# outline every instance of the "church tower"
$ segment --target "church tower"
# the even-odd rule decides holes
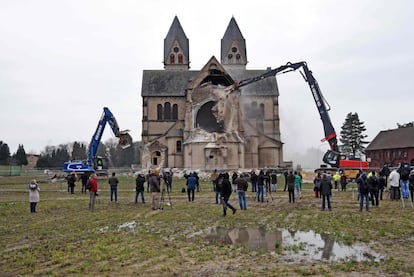
[[[188,70],[190,66],[189,55],[189,41],[185,34],[183,29],[179,21],[177,16],[175,16],[172,24],[164,41],[164,66],[165,70]]]
[[[237,24],[236,20],[232,17],[223,37],[221,40],[221,64],[227,68],[232,67],[230,68],[235,68],[246,69],[247,60],[246,47],[246,43],[244,38]]]

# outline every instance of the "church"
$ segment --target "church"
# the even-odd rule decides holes
[[[264,79],[239,88],[234,86],[236,82],[255,77],[267,72],[270,68],[262,70],[246,70],[247,56],[246,42],[233,16],[230,21],[221,40],[221,55],[220,60],[212,56],[200,70],[190,70],[190,48],[189,41],[176,15],[164,40],[164,51],[163,56],[164,70],[144,70],[142,81],[142,143],[141,160],[142,168],[152,168],[156,167],[210,170],[224,170],[253,169],[279,166],[283,164],[283,145],[280,131],[278,98],[279,94],[276,78],[274,77]]]

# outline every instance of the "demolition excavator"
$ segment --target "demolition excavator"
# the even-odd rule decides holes
[[[88,153],[87,160],[71,161],[65,162],[63,167],[63,171],[69,173],[73,172],[80,173],[89,173],[94,172],[98,175],[107,175],[107,165],[106,158],[98,156],[97,155],[98,148],[107,123],[109,124],[114,134],[119,140],[118,144],[122,149],[126,149],[132,145],[132,137],[128,134],[129,130],[121,131],[115,118],[111,111],[106,107],[103,108],[103,113],[99,121],[96,129],[91,139],[88,149]]]
[[[299,71],[309,86],[323,124],[325,136],[321,141],[328,141],[330,148],[323,156],[323,162],[335,168],[355,168],[368,169],[368,163],[365,161],[347,159],[346,156],[340,153],[337,140],[337,136],[328,113],[331,108],[323,96],[318,84],[312,73],[305,62],[291,63],[290,62],[279,67],[268,71],[261,75],[239,81],[225,89],[227,95],[242,87],[261,80],[281,74],[302,69],[303,71]]]

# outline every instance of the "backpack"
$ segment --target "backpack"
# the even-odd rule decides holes
[[[405,181],[409,179],[410,169],[408,166],[404,166],[401,171],[401,179]]]
[[[362,180],[361,184],[359,185],[361,186],[360,191],[362,194],[368,194],[370,189],[370,187],[368,181],[369,180]]]

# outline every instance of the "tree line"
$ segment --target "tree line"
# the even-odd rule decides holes
[[[61,144],[57,146],[47,146],[40,154],[35,168],[62,168],[64,163],[71,160],[86,160],[88,148],[84,143],[75,141],[76,142],[65,144]],[[111,139],[104,143],[100,143],[96,155],[108,158],[110,168],[111,167],[129,167],[133,164],[140,164],[141,151],[140,148],[140,142],[134,142],[131,147],[124,149],[121,148],[115,140]],[[19,145],[18,149],[15,154],[10,155],[10,150],[8,145],[2,141],[0,141],[0,165],[28,165],[27,155],[23,145]]]

